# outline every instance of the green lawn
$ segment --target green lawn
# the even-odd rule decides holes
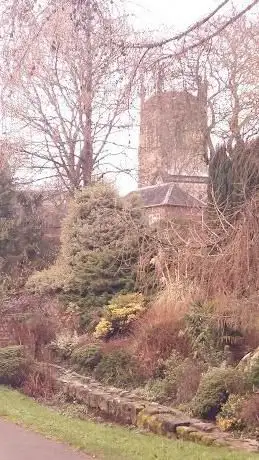
[[[11,390],[0,386],[0,416],[27,427],[44,435],[67,443],[91,455],[96,455],[98,459],[111,460],[150,460],[155,459],[164,460],[207,459],[222,460],[226,459],[239,460],[259,459],[259,455],[234,452],[229,452],[221,448],[205,447],[191,443],[169,440],[158,436],[141,434],[136,431],[116,426],[111,426],[90,421],[85,421],[75,418],[70,418],[40,404],[16,391]]]

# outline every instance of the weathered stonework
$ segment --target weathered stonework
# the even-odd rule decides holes
[[[105,387],[91,378],[81,376],[78,374],[64,369],[57,366],[50,365],[55,374],[56,386],[56,390],[61,392],[70,400],[84,405],[89,409],[100,414],[103,418],[129,425],[171,438],[186,440],[201,443],[207,445],[223,446],[233,449],[242,449],[251,452],[259,452],[259,444],[256,440],[244,439],[235,439],[228,434],[222,432],[213,424],[194,419],[176,409],[155,403],[151,403],[140,398],[133,392],[111,387]]]
[[[148,220],[149,224],[151,225],[159,221],[164,220],[166,221],[175,218],[181,218],[188,219],[194,221],[200,221],[202,217],[202,209],[196,208],[192,208],[168,206],[157,206],[153,207],[143,208]]]
[[[142,103],[141,112],[140,134],[139,157],[139,184],[141,187],[153,184],[155,179],[166,174],[201,174],[205,169],[205,164],[203,159],[206,143],[205,137],[207,121],[206,106],[204,102],[197,97],[184,91],[179,92],[175,91],[167,91],[155,94]]]

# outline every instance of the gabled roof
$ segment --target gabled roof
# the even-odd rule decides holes
[[[178,186],[173,183],[167,183],[165,184],[159,184],[152,186],[143,187],[138,189],[135,193],[139,195],[143,203],[144,207],[165,206],[175,206],[180,207],[199,208],[204,207],[204,203],[198,200],[183,190]]]

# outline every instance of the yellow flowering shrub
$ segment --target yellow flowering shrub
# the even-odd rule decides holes
[[[242,430],[244,424],[241,418],[241,413],[242,405],[245,399],[244,397],[239,395],[231,394],[226,402],[223,406],[221,410],[216,419],[218,427],[223,431]]]
[[[127,332],[128,329],[132,322],[138,318],[143,314],[146,309],[145,301],[144,296],[140,293],[132,293],[130,294],[122,294],[114,296],[109,305],[105,309],[103,317],[98,324],[95,330],[94,334],[96,338],[107,338],[114,335]]]
[[[96,327],[94,334],[96,338],[100,338],[105,337],[110,333],[112,332],[112,323],[104,318],[102,318]]]

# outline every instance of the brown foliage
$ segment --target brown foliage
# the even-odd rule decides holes
[[[123,338],[120,338],[112,339],[108,341],[104,342],[100,342],[100,348],[102,352],[102,353],[107,354],[124,349],[128,350],[130,352],[132,348],[132,342],[131,337],[127,337]]]
[[[177,388],[176,398],[176,402],[179,404],[186,402],[191,401],[195,395],[198,389],[202,374],[204,368],[193,361],[187,359],[185,364],[182,368],[182,370],[179,376],[179,384]]]
[[[171,353],[172,349],[177,350],[183,355],[187,355],[189,350],[189,342],[183,331],[183,319],[188,307],[188,299],[184,302],[178,299],[175,291],[176,287],[172,286],[164,291],[156,300],[152,306],[143,317],[136,324],[133,332],[134,336],[132,347],[141,365],[145,370],[148,375],[152,375],[156,368],[159,359],[167,359]]]
[[[57,305],[52,299],[29,295],[23,295],[9,301],[7,315],[9,315],[9,324],[8,326],[10,335],[15,343],[21,345],[25,345],[30,351],[30,352],[35,358],[42,359],[44,347],[54,338],[59,326]]]
[[[170,286],[174,279],[187,280],[197,287],[195,294],[191,300],[199,299],[205,302],[212,301],[215,308],[211,320],[215,326],[223,330],[229,328],[240,332],[244,336],[243,343],[234,343],[235,349],[240,348],[240,354],[258,345],[259,330],[258,311],[259,273],[259,195],[255,195],[244,205],[239,207],[233,220],[229,222],[219,213],[217,222],[210,223],[210,227],[203,223],[190,226],[188,237],[179,227],[178,238],[173,237],[173,233],[168,233],[168,244],[164,249],[164,262],[167,268],[167,282]],[[182,244],[178,245],[180,237]]]
[[[55,381],[53,371],[49,366],[42,364],[38,364],[33,367],[31,371],[28,375],[22,387],[23,392],[30,397],[48,399],[54,394],[55,390]]]
[[[239,331],[242,337],[232,336],[232,342],[230,336],[228,344],[234,346],[236,354],[236,360],[239,360],[245,353],[258,346],[259,331],[258,310],[258,306],[259,298],[257,292],[248,297],[238,298],[235,293],[232,295],[220,295],[214,302],[215,309],[214,312],[213,322],[217,328],[223,331],[226,327],[232,330]],[[227,343],[226,339],[228,339],[225,336],[225,343]]]
[[[258,262],[259,248],[259,218],[258,214],[259,202],[259,196],[255,195],[252,199],[239,209],[234,223],[227,222],[221,215],[218,216],[217,229],[213,228],[204,227],[199,241],[196,242],[196,247],[191,250],[185,247],[182,256],[182,269],[186,270],[186,264],[189,276],[199,282],[209,297],[221,294],[234,294],[238,297],[251,295],[259,289],[259,266]]]
[[[241,419],[248,425],[246,426],[258,428],[259,424],[259,394],[254,394],[249,397],[243,404],[241,412]]]

